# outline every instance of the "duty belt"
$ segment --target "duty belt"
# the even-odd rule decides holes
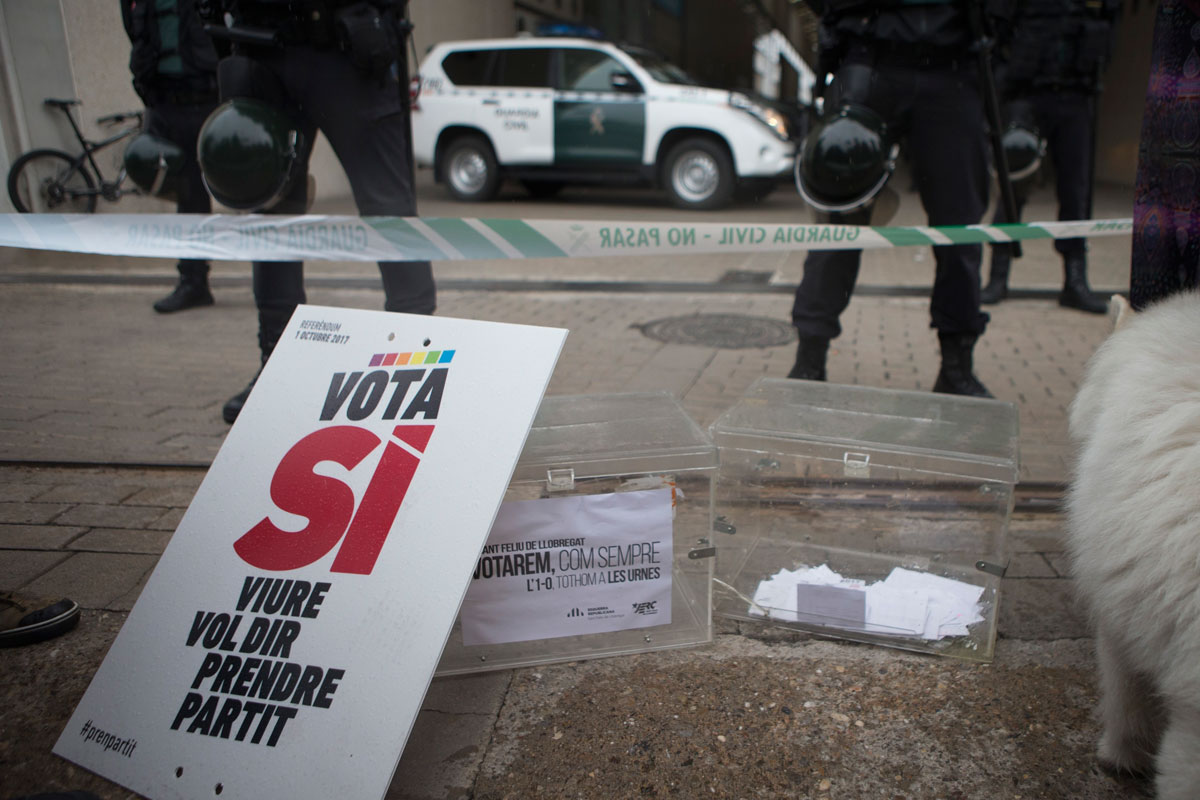
[[[868,60],[879,65],[918,69],[942,69],[955,70],[964,65],[972,63],[965,51],[961,48],[928,45],[924,44],[875,40],[866,40],[851,46],[847,60],[856,59],[859,53],[866,54]]]
[[[243,46],[256,47],[276,47],[290,45],[307,45],[320,49],[338,46],[333,16],[338,9],[350,4],[354,0],[307,0],[306,2],[284,3],[246,3],[229,28],[209,24],[205,29],[215,38],[226,39]]]

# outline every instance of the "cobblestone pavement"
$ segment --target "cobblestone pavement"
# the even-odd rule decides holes
[[[996,662],[983,666],[805,637],[722,620],[712,647],[435,680],[387,796],[393,800],[450,797],[712,797],[1105,798],[1144,796],[1146,787],[1105,777],[1093,764],[1095,682],[1088,630],[1072,598],[1056,502],[1070,468],[1064,418],[1085,361],[1109,330],[1107,319],[1062,309],[1043,297],[1006,301],[977,349],[977,373],[996,395],[1020,408],[1022,505],[1012,522],[1013,560],[1004,582]],[[158,316],[148,306],[171,283],[170,263],[9,253],[0,260],[0,587],[75,598],[86,610],[80,628],[57,641],[0,652],[0,797],[54,788],[90,788],[108,799],[129,794],[48,752],[161,553],[227,432],[218,410],[256,369],[253,307],[246,278],[234,265],[219,265],[215,308]],[[567,327],[571,332],[548,391],[559,394],[666,389],[706,428],[756,377],[786,374],[795,345],[740,349],[661,343],[641,333],[648,322],[697,314],[739,314],[786,323],[791,298],[785,291],[499,291],[481,282],[496,276],[459,268],[440,296],[440,315]],[[924,297],[866,293],[854,298],[830,357],[831,381],[927,391],[937,371],[936,342]],[[311,268],[310,303],[377,309],[381,301],[371,266]],[[676,276],[696,284],[711,281],[712,264]],[[750,259],[728,266],[753,272],[765,262]],[[787,265],[774,264],[774,280],[789,280]],[[1051,275],[1058,265],[1048,253],[1041,270]]]

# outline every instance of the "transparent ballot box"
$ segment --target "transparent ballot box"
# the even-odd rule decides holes
[[[481,553],[436,674],[446,675],[697,645],[712,641],[712,582],[715,551],[711,542],[712,488],[718,461],[715,445],[666,392],[545,397],[536,417],[487,542]]]
[[[760,621],[819,634],[980,661],[992,660],[1000,583],[1007,564],[1007,531],[1018,467],[1018,416],[1014,405],[993,400],[765,378],[752,385],[744,397],[709,429],[721,460],[714,500],[714,540],[718,550],[713,612],[731,618]]]

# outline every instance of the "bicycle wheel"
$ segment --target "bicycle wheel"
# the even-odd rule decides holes
[[[51,149],[37,149],[24,154],[14,162],[8,174],[7,185],[10,198],[16,210],[22,213],[94,213],[97,203],[94,179],[84,167],[67,153]]]

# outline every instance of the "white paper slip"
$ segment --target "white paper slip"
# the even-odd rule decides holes
[[[926,627],[929,610],[928,598],[922,595],[919,591],[903,592],[879,591],[881,584],[875,584],[867,589],[867,617],[870,621],[869,629],[873,632],[897,635],[923,635]]]
[[[801,566],[793,570],[783,569],[758,585],[750,609],[751,614],[784,621],[824,625],[853,631],[922,638],[928,640],[968,635],[970,625],[984,621],[979,603],[984,587],[944,577],[897,567],[885,579],[868,585],[863,581],[842,576],[824,563],[816,567]]]

